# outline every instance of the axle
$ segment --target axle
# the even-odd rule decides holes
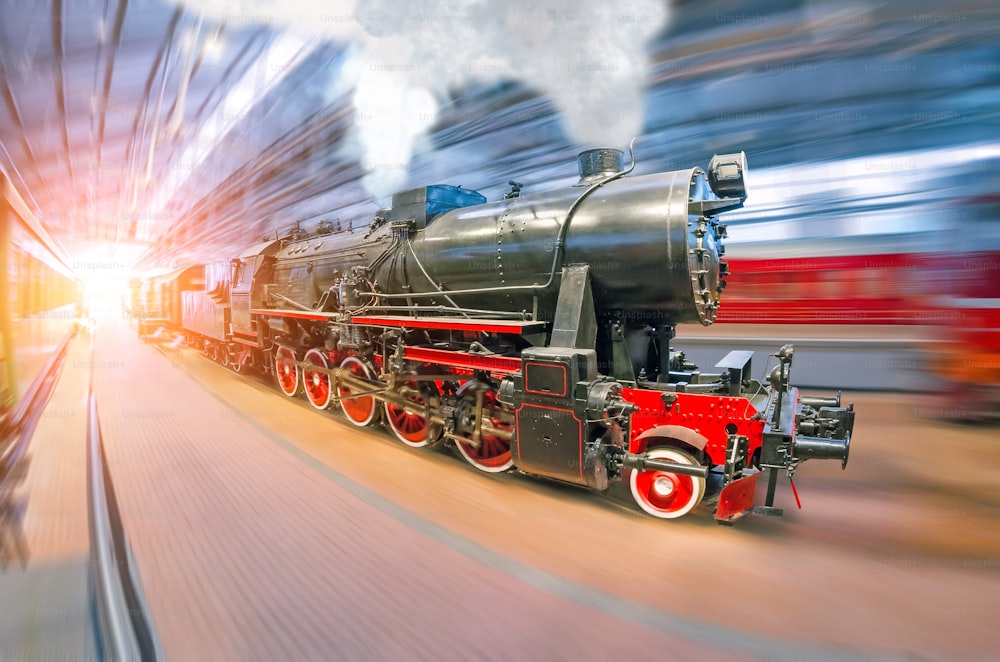
[[[664,460],[649,458],[644,455],[625,453],[621,458],[621,467],[626,468],[632,468],[639,471],[654,470],[696,477],[704,479],[708,477],[708,467],[676,463]]]

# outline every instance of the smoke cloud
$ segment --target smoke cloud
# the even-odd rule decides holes
[[[360,159],[366,170],[365,188],[378,199],[406,185],[406,168],[419,141],[436,120],[438,103],[449,97],[449,91],[473,81],[516,80],[548,96],[558,110],[568,139],[581,146],[623,146],[642,129],[642,87],[646,69],[646,43],[666,25],[667,7],[662,0],[475,0],[383,0],[316,2],[308,0],[205,0],[189,7],[217,20],[253,21],[315,33],[337,42],[354,44],[359,61],[344,70],[355,78],[356,135],[365,155]]]

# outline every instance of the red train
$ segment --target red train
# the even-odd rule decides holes
[[[887,325],[923,327],[920,335],[928,340],[923,353],[923,372],[938,380],[935,390],[945,402],[939,409],[951,418],[962,420],[1000,420],[1000,250],[991,249],[987,238],[980,250],[963,250],[792,257],[777,259],[730,259],[732,275],[717,322],[739,324]]]
[[[936,288],[934,277],[940,266],[932,253],[875,253],[793,257],[775,259],[729,258],[732,274],[723,307],[717,319],[720,323],[804,324],[920,325],[934,323],[944,317],[937,302],[927,295],[929,285]]]
[[[191,268],[145,282],[136,296],[145,310],[144,331],[162,323],[174,327],[211,356],[237,370],[253,368],[270,371],[282,393],[292,398],[302,393],[316,409],[338,405],[349,422],[360,427],[382,423],[402,442],[412,447],[451,446],[475,468],[487,472],[518,471],[603,492],[621,477],[644,512],[667,520],[687,514],[700,503],[710,503],[718,521],[731,522],[752,510],[757,479],[769,472],[768,492],[758,512],[772,515],[778,472],[793,473],[804,459],[834,459],[846,466],[854,420],[853,406],[842,407],[839,397],[804,397],[788,382],[793,348],[777,349],[765,381],[753,379],[750,352],[731,352],[710,372],[703,372],[670,345],[678,324],[715,321],[728,267],[721,259],[726,229],[717,217],[744,204],[746,163],[743,153],[714,156],[708,167],[630,177],[619,150],[600,149],[580,154],[580,181],[573,186],[526,196],[516,184],[504,199],[490,204],[476,191],[435,185],[401,193],[363,229],[336,232],[326,223],[252,246],[230,260]]]

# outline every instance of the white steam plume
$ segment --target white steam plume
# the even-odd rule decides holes
[[[357,74],[354,97],[357,135],[364,151],[365,185],[370,194],[379,199],[405,185],[406,169],[417,141],[435,121],[438,100],[447,98],[448,90],[474,80],[517,80],[549,96],[559,111],[569,140],[583,146],[623,146],[642,129],[642,86],[646,68],[646,43],[665,26],[668,10],[663,0],[389,0],[337,1],[318,3],[308,0],[202,0],[191,7],[221,21],[260,22],[318,33],[337,42],[354,42],[362,62],[352,68]]]

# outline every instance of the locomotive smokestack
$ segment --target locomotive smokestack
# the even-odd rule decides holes
[[[591,183],[599,179],[622,172],[624,168],[624,155],[622,150],[610,148],[599,148],[583,151],[578,156],[578,162],[580,177],[578,185]]]

